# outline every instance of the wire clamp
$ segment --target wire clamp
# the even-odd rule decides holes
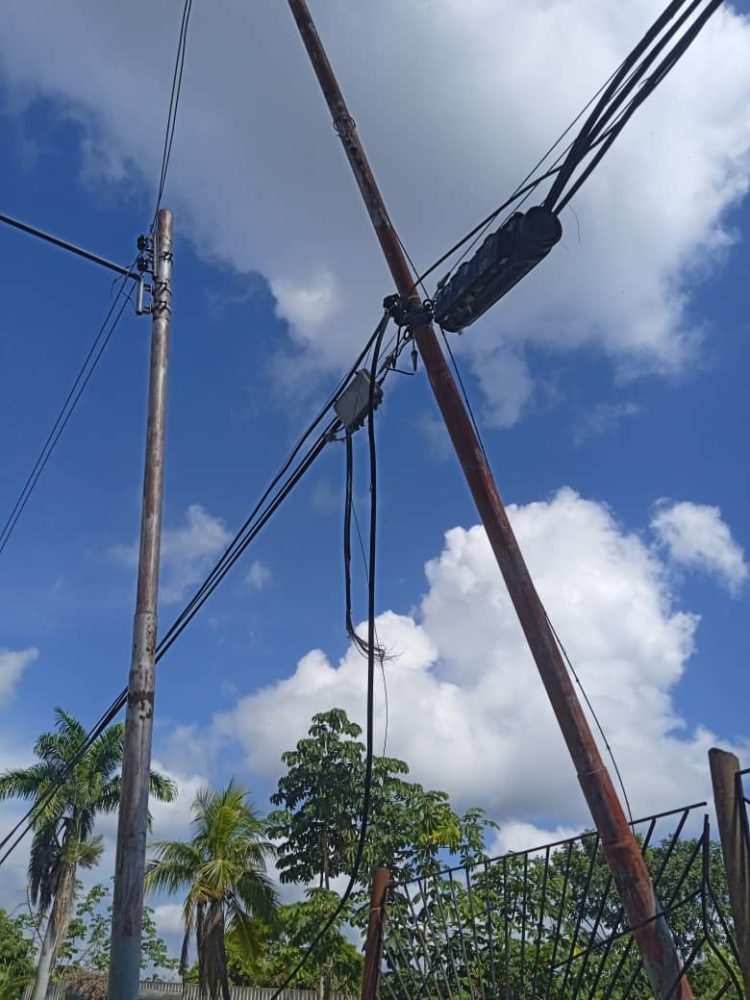
[[[399,327],[403,327],[410,331],[414,328],[428,324],[432,321],[434,313],[432,300],[427,299],[423,300],[419,308],[410,308],[409,303],[399,296],[394,295],[387,297],[384,301],[384,307],[389,311],[391,316]]]

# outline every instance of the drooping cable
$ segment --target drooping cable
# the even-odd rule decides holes
[[[342,912],[357,883],[365,847],[370,817],[374,752],[374,687],[376,654],[375,619],[376,602],[377,506],[377,456],[374,420],[375,394],[380,349],[384,332],[383,327],[373,346],[370,374],[370,393],[367,420],[370,475],[370,521],[369,525],[367,675],[365,742],[366,743],[362,809],[359,836],[353,866],[346,886],[336,907],[285,980],[274,992],[268,1000],[276,1000],[296,977],[314,953],[319,943],[334,924]]]
[[[114,333],[129,300],[129,295],[125,293],[127,274],[119,278],[117,294],[112,301],[78,372],[21,490],[0,531],[0,555],[3,552],[43,472],[84,392]]]
[[[343,552],[345,595],[345,628],[347,635],[357,650],[365,657],[369,657],[369,643],[356,632],[353,620],[352,601],[351,554],[351,542],[353,511],[353,445],[351,432],[347,429],[345,433],[345,451],[346,455],[345,470],[345,486],[343,528]],[[382,666],[385,656],[385,651],[378,645],[375,650],[376,656]]]
[[[378,657],[382,681],[384,710],[384,722],[383,743],[381,751],[381,757],[385,757],[387,751],[389,732],[390,706],[387,680],[384,656]],[[360,527],[355,504],[352,504],[352,515],[355,527],[365,575],[369,577],[369,572],[362,532]],[[385,650],[381,642],[376,627],[375,632],[375,640],[377,648]]]

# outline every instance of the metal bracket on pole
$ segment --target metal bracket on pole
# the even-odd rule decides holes
[[[144,274],[150,275],[153,280],[154,272],[154,240],[149,236],[143,234],[138,237],[137,246],[139,252],[136,261],[136,266],[139,273],[135,311],[138,316],[151,313],[153,309],[154,281],[150,284],[145,281]],[[152,297],[151,303],[145,305],[145,295],[147,291]]]

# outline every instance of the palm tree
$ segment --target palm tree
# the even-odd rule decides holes
[[[277,900],[276,893],[266,871],[266,862],[276,853],[273,844],[265,840],[266,824],[248,798],[248,793],[232,781],[225,790],[200,789],[192,805],[193,837],[188,841],[162,841],[154,843],[155,858],[147,864],[146,885],[150,891],[163,890],[172,893],[187,891],[183,911],[185,932],[181,960],[182,976],[186,973],[191,936],[195,933],[199,967],[200,996],[210,995],[211,1000],[230,1000],[225,935],[229,935],[244,956],[251,958],[257,954],[258,938],[254,917],[267,921],[273,921]]]
[[[19,797],[39,804],[33,822],[33,836],[28,869],[31,900],[42,917],[50,912],[40,952],[31,1000],[41,1000],[45,997],[58,946],[65,937],[76,892],[78,869],[95,867],[103,852],[102,838],[93,834],[96,816],[117,810],[120,797],[120,768],[123,753],[124,727],[121,723],[105,730],[78,759],[87,738],[86,730],[74,716],[56,708],[56,731],[41,734],[33,749],[39,760],[28,768],[5,771],[0,777],[0,799]],[[162,801],[172,801],[176,794],[176,786],[170,779],[153,771],[150,777],[150,793]]]

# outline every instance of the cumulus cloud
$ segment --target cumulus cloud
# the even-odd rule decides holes
[[[13,697],[18,683],[27,667],[38,658],[39,652],[37,648],[31,647],[23,650],[15,651],[0,647],[0,707],[4,707]]]
[[[635,117],[575,201],[575,212],[564,214],[565,237],[548,260],[467,336],[462,348],[482,381],[489,419],[506,426],[523,414],[536,386],[527,348],[563,351],[590,345],[608,355],[622,372],[672,371],[688,364],[703,333],[687,318],[693,287],[725,254],[732,237],[728,212],[747,192],[750,141],[750,23],[727,4],[720,9],[689,53]],[[504,198],[612,71],[654,18],[653,0],[583,0],[573,5],[564,0],[384,1],[377,5],[355,0],[347,5],[316,3],[314,12],[396,221],[419,266],[428,263]],[[222,0],[194,11],[167,197],[178,213],[179,227],[208,258],[266,276],[299,354],[316,367],[346,363],[366,336],[361,315],[392,287],[286,6],[271,0]],[[63,116],[78,123],[86,170],[111,184],[150,191],[158,168],[171,68],[163,58],[163,39],[177,36],[177,12],[168,4],[153,9],[148,34],[124,5],[72,0],[7,1],[0,50],[3,79],[16,104],[52,97]],[[133,106],[133,80],[142,93],[165,96]]]
[[[544,836],[584,824],[588,818],[571,763],[481,526],[448,530],[442,552],[426,566],[428,590],[412,616],[385,611],[377,619],[378,634],[392,656],[385,664],[389,705],[388,752],[410,762],[415,779],[447,790],[459,806],[482,805],[496,820],[533,823]],[[607,507],[564,488],[549,500],[509,508],[509,514],[541,595],[586,688],[617,755],[634,809],[642,815],[699,798],[707,789],[707,751],[715,737],[701,726],[690,732],[673,708],[672,694],[693,652],[698,616],[677,607],[663,562],[637,535],[623,530]],[[214,721],[214,739],[235,739],[244,748],[248,771],[275,779],[280,773],[279,756],[306,732],[312,713],[339,705],[361,724],[363,720],[364,663],[352,648],[335,664],[320,650],[309,651],[286,678],[249,695]],[[376,743],[383,737],[383,699],[379,696]],[[516,842],[504,840],[502,850]]]
[[[191,587],[200,582],[215,559],[227,545],[231,537],[222,520],[212,515],[199,504],[192,504],[187,509],[183,527],[166,527],[162,534],[161,548],[160,599],[168,604],[182,600]],[[116,558],[130,566],[138,565],[138,545],[116,546],[113,551]]]
[[[701,569],[717,578],[735,596],[748,576],[748,566],[742,548],[733,537],[729,527],[724,521],[719,507],[692,503],[661,501],[651,522],[651,527],[674,561],[689,568]]]
[[[579,827],[570,827],[560,826],[552,828],[539,827],[532,824],[517,820],[512,820],[503,823],[502,827],[498,830],[494,839],[488,846],[488,853],[492,858],[512,852],[523,852],[537,847],[557,842],[577,835],[581,832]]]

